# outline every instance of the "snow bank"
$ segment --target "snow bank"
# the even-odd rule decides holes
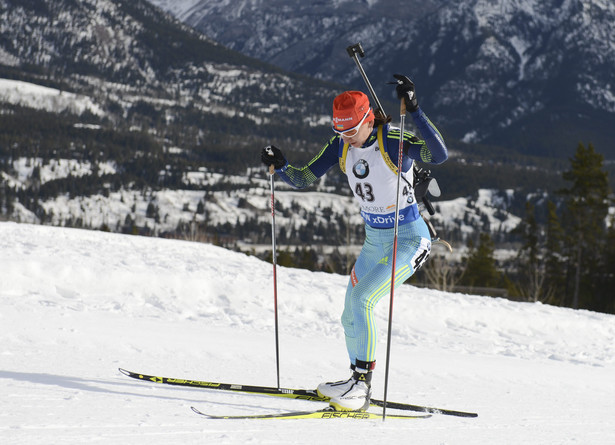
[[[615,443],[612,415],[615,410],[615,317],[611,315],[401,286],[395,295],[389,399],[478,412],[476,420],[437,416],[427,420],[394,422],[318,421],[221,421],[201,419],[188,409],[193,405],[206,412],[222,414],[258,413],[322,407],[318,403],[165,386],[132,381],[117,371],[118,366],[137,371],[175,377],[276,386],[271,265],[248,256],[205,244],[0,222],[0,386],[0,435],[4,444],[76,444],[101,443],[160,444],[247,443],[308,444],[321,443],[356,444],[356,437],[371,443],[412,443],[455,444],[506,444]],[[348,373],[340,317],[346,281],[344,276],[281,268],[278,277],[281,386],[313,387],[322,380],[344,378]],[[380,336],[373,396],[382,398],[388,302],[382,301],[377,310]]]

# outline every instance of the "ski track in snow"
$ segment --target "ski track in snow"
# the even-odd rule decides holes
[[[146,444],[259,443],[277,444],[356,443],[357,438],[372,443],[475,444],[615,444],[612,416],[615,411],[615,316],[605,314],[402,286],[395,293],[389,400],[479,412],[477,419],[436,416],[426,420],[399,421],[303,420],[206,420],[190,412],[190,405],[215,414],[248,414],[325,407],[317,403],[167,386],[134,381],[117,372],[119,366],[135,371],[171,377],[276,386],[273,307],[272,266],[257,259],[207,244],[0,222],[0,441],[4,444]],[[321,381],[342,378],[348,374],[340,316],[346,284],[345,276],[279,268],[278,281],[281,386],[312,388]],[[374,397],[383,398],[388,300],[377,307],[380,333],[377,369],[374,378]]]

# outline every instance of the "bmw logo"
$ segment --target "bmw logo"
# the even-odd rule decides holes
[[[366,160],[360,159],[353,166],[352,170],[356,178],[362,179],[368,176],[369,172],[369,166]]]

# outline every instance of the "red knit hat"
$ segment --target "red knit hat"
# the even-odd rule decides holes
[[[370,107],[368,97],[363,93],[359,91],[346,91],[336,97],[333,102],[333,128],[337,131],[344,132],[358,125],[367,113],[369,113],[364,122],[368,122],[374,119],[374,114]]]

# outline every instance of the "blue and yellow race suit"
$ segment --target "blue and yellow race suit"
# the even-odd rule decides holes
[[[332,137],[315,157],[304,167],[298,168],[288,164],[276,171],[285,182],[296,188],[305,188],[322,176],[333,166],[338,165],[347,176],[349,184],[360,207],[365,223],[366,238],[359,256],[353,267],[347,289],[342,317],[348,353],[351,363],[355,364],[357,359],[368,363],[376,360],[377,330],[374,314],[374,307],[383,296],[390,294],[392,269],[391,264],[394,240],[394,230],[397,183],[397,171],[400,135],[400,129],[386,124],[375,128],[362,147],[356,148],[344,143],[339,134]],[[404,145],[402,163],[402,173],[395,275],[395,286],[404,282],[427,260],[431,247],[431,238],[426,224],[420,216],[412,184],[413,161],[417,160],[432,164],[440,164],[448,158],[447,148],[439,132],[423,112],[419,109],[410,114],[423,140],[404,130]]]

